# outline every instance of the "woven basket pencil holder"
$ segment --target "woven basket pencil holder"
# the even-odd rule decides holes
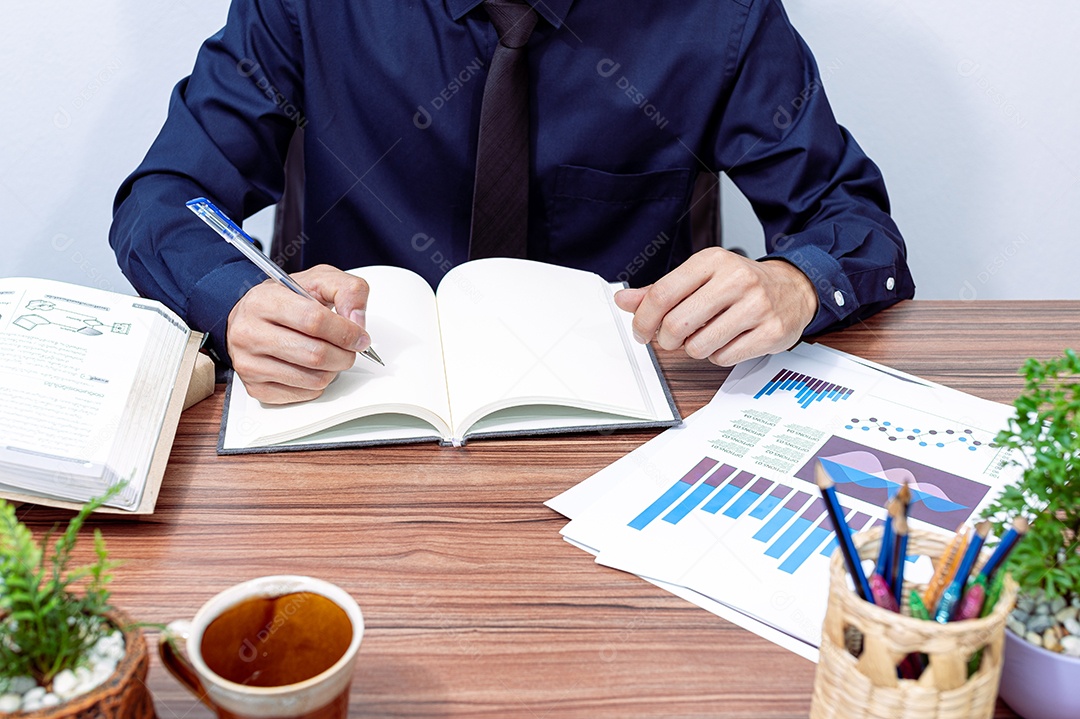
[[[941,624],[895,613],[862,600],[849,586],[843,554],[837,550],[831,559],[829,596],[812,699],[811,719],[985,719],[993,716],[1002,665],[1005,621],[1016,600],[1017,584],[1007,576],[999,600],[987,617]],[[932,532],[912,531],[908,543],[908,555],[926,555],[936,563],[944,551],[949,538]],[[869,560],[877,556],[883,528],[877,527],[853,536],[861,557]],[[898,665],[912,653],[926,655],[926,667],[918,679],[898,679]],[[979,668],[968,677],[969,659],[981,650]],[[856,645],[861,633],[861,650],[856,657],[847,647],[854,635]],[[903,592],[905,607],[911,590],[925,587],[905,582]],[[983,551],[979,565],[989,557],[989,551]]]

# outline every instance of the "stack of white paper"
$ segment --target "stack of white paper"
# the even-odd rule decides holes
[[[738,365],[708,406],[547,504],[573,520],[561,532],[567,540],[596,555],[596,562],[637,574],[815,662],[827,597],[829,559],[838,544],[812,475],[819,459],[835,482],[851,531],[866,530],[883,520],[885,502],[907,481],[912,489],[911,527],[950,533],[981,510],[1020,472],[1009,453],[992,442],[1013,411],[1009,406],[987,401],[818,345],[800,345],[791,351]],[[914,582],[929,574],[929,561],[912,558],[905,575]]]

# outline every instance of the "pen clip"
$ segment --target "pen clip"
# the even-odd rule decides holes
[[[205,197],[199,197],[185,203],[188,208],[234,247],[242,253],[269,277],[279,282],[295,293],[313,300],[318,301],[275,263],[263,254],[256,246],[253,239],[229,217]]]

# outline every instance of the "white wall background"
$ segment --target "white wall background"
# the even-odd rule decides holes
[[[1080,5],[1070,0],[1017,3],[1000,0],[786,0],[789,16],[815,53],[834,112],[883,170],[896,220],[906,240],[919,298],[946,299],[1035,298],[1080,298],[1077,251],[1080,210]],[[745,201],[726,180],[723,200],[725,244],[749,248],[752,256],[763,252],[762,234]]]
[[[174,83],[190,72],[199,44],[224,24],[228,0],[116,0],[36,2],[29,0],[4,0],[4,19],[0,24],[0,217],[3,223],[0,259],[0,276],[39,276],[124,292],[133,292],[119,270],[107,240],[113,196],[122,181],[140,162],[166,118],[168,99]]]
[[[816,54],[835,113],[883,169],[898,222],[907,239],[919,298],[1080,298],[1074,247],[1080,220],[1080,134],[1080,6],[1069,0],[1043,0],[1037,3],[964,0],[787,0],[788,12]],[[107,242],[113,194],[124,177],[138,164],[163,121],[172,84],[189,72],[199,43],[223,24],[228,0],[100,0],[96,2],[5,0],[5,20],[0,25],[0,211],[4,221],[0,276],[26,275],[47,277],[128,292]],[[724,199],[726,242],[761,254],[761,229],[729,184]],[[269,237],[266,214],[247,223],[250,232]]]

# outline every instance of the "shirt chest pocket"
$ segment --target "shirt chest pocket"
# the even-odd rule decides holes
[[[615,174],[581,166],[561,165],[557,170],[553,192],[548,202],[548,252],[550,261],[591,270],[610,280],[623,280],[635,285],[654,281],[670,269],[671,257],[683,254],[676,251],[679,224],[686,211],[692,184],[691,172],[687,169],[673,169],[631,174]]]

